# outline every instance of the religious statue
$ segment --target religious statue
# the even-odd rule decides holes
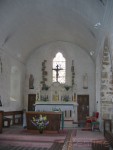
[[[32,74],[30,74],[29,81],[29,89],[34,89],[34,78]]]
[[[84,89],[88,89],[88,76],[86,72],[83,76],[83,87]]]
[[[53,96],[53,101],[59,101],[59,96],[56,90]]]

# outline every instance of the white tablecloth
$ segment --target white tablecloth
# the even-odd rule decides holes
[[[59,110],[60,108],[61,111],[65,111],[69,110],[74,111],[74,105],[72,104],[66,104],[68,105],[64,104],[65,105],[61,104],[49,104],[51,105],[47,104],[36,104],[35,107],[35,111],[48,111]]]

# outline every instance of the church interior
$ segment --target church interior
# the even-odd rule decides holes
[[[41,145],[46,150],[71,150],[73,149],[78,150],[85,147],[77,147],[76,139],[78,134],[78,139],[82,138],[86,133],[90,136],[95,136],[95,140],[90,141],[90,146],[85,148],[91,150],[108,150],[113,148],[113,60],[113,0],[32,0],[0,0],[0,150],[4,149],[5,136],[10,138],[6,140],[13,139],[11,132],[20,132],[22,135],[21,139],[24,138],[23,132],[29,135],[28,145],[32,142],[37,133],[37,141],[42,138],[43,143],[46,142],[45,147]],[[46,146],[48,142],[44,139],[50,134],[51,144]],[[36,131],[43,128],[44,133],[40,134]],[[40,143],[37,144],[33,150],[40,148]],[[40,127],[40,121],[44,120],[44,125]],[[57,134],[56,139],[54,138],[55,133]],[[24,150],[24,148],[19,150]]]

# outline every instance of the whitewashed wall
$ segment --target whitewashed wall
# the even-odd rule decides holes
[[[52,81],[52,60],[56,53],[58,52],[62,52],[64,57],[66,58],[66,65],[67,69],[66,78],[66,83],[69,85],[71,85],[71,70],[72,60],[74,60],[75,70],[75,78],[77,86],[77,94],[89,94],[90,101],[90,113],[91,115],[95,108],[95,100],[96,102],[95,95],[95,66],[89,54],[88,54],[83,50],[77,46],[73,44],[65,42],[60,42],[60,41],[58,42],[50,43],[43,46],[34,51],[30,57],[29,58],[26,65],[27,69],[26,76],[25,98],[25,103],[24,105],[27,110],[28,100],[28,93],[36,93],[36,91],[40,84],[41,79],[42,81],[41,70],[42,62],[45,60],[47,60],[47,64],[48,78],[47,84],[50,85],[51,85]],[[34,78],[34,90],[29,90],[29,75],[32,74],[33,74]],[[83,89],[83,76],[86,72],[88,75],[88,89]]]
[[[0,110],[8,111],[13,110],[19,110],[23,109],[24,96],[23,96],[25,76],[25,65],[20,62],[10,55],[6,53],[1,50],[0,51],[0,55],[2,62],[2,72],[0,72],[0,93],[2,104],[4,106],[0,107]],[[20,79],[21,80],[17,81],[18,84],[14,86],[17,86],[17,88],[19,83],[20,87],[19,85],[19,91],[16,92],[17,96],[15,100],[16,101],[11,101],[10,98],[11,94],[10,90],[11,92],[10,86],[11,88],[10,82],[11,84],[10,78],[11,80],[11,68],[14,67],[18,69],[18,71]]]

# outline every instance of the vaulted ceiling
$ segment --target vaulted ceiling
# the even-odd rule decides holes
[[[95,51],[98,41],[105,12],[107,0],[0,0],[0,49],[14,56],[24,63],[31,53],[36,49],[41,46],[51,42],[60,41],[70,42],[77,45],[82,48],[88,53]]]

